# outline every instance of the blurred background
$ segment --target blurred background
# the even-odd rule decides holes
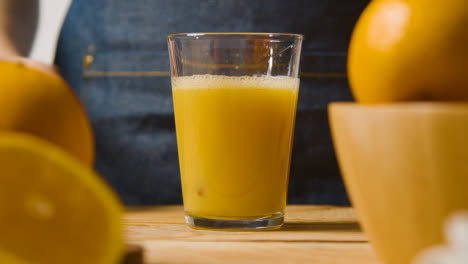
[[[50,63],[53,61],[55,53],[57,38],[64,19],[72,0],[40,0],[40,10],[39,25],[34,42],[30,57],[46,63]]]

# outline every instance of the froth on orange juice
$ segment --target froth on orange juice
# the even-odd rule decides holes
[[[299,78],[285,77],[235,77],[208,75],[198,75],[185,77],[172,77],[175,118],[185,212],[192,216],[209,218],[250,219],[266,216],[284,211],[286,202],[288,180],[299,82]]]

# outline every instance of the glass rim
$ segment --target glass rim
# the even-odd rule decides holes
[[[177,38],[184,39],[206,39],[216,37],[222,38],[225,37],[246,37],[246,36],[255,38],[256,37],[266,39],[278,39],[285,38],[292,39],[303,40],[304,36],[305,35],[293,33],[271,33],[249,32],[202,32],[198,33],[177,33],[168,35],[167,38],[169,40],[173,40]]]

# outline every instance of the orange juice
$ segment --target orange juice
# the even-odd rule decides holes
[[[172,77],[174,107],[185,212],[192,216],[216,219],[252,219],[266,216],[285,211],[291,152],[299,82],[299,78],[285,77],[236,77],[205,75],[183,77]]]

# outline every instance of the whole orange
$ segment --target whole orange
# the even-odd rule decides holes
[[[468,100],[468,0],[375,0],[370,3],[361,16],[353,33],[349,50],[348,67],[349,79],[352,92],[356,100],[361,103],[384,103],[400,101],[463,101]]]
[[[44,139],[62,148],[84,163],[90,166],[93,164],[95,152],[94,147],[94,138],[89,120],[78,98],[67,83],[57,75],[47,73],[27,67],[21,63],[0,61],[0,131],[13,131],[27,133]]]

